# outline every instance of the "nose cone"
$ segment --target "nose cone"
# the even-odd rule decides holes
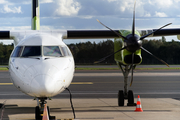
[[[28,94],[31,96],[38,97],[51,97],[56,95],[63,91],[66,86],[70,86],[69,85],[72,80],[71,76],[73,75],[74,71],[74,69],[73,62],[70,62],[69,57],[64,57],[66,58],[50,58],[45,60],[44,58],[43,58],[36,63],[36,65],[30,65],[34,67],[31,67],[26,70],[28,72],[26,73],[31,73],[30,90]],[[28,76],[27,74],[26,76]],[[32,68],[34,69],[31,69]]]
[[[51,76],[44,74],[40,75],[39,75],[35,77],[32,81],[31,86],[31,91],[33,95],[34,93],[34,96],[39,97],[51,97],[54,92],[55,88],[55,83],[53,82],[53,78]]]

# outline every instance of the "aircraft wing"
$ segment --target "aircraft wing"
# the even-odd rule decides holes
[[[0,39],[10,39],[10,31],[0,31]]]
[[[97,38],[95,39],[100,38],[117,38],[118,36],[113,32],[109,30],[67,30],[67,37],[63,39],[90,39]],[[149,37],[167,36],[178,35],[180,35],[180,28],[176,28],[174,29],[163,29],[158,31],[150,36]],[[148,34],[158,29],[153,29],[151,30],[137,30],[140,32],[141,36]],[[119,32],[119,30],[115,30],[113,31]]]
[[[22,39],[22,35],[24,38],[24,36],[29,35],[33,33],[40,32],[44,33],[57,34],[61,34],[64,40],[65,39],[90,39],[113,38],[117,38],[118,36],[113,32],[109,30],[63,30],[45,31],[28,30],[26,31],[18,31],[12,30],[14,31],[0,31],[0,39],[14,39],[15,37],[19,37],[17,38]],[[178,38],[180,41],[180,28],[175,28],[171,29],[163,29],[158,31],[150,36],[149,37],[167,36],[171,36],[175,35],[179,36]],[[151,30],[137,30],[141,35],[142,36],[152,32],[156,30],[157,29],[153,29]],[[113,31],[119,32],[119,30],[115,30]]]

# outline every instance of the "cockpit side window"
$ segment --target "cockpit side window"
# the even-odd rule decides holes
[[[73,56],[69,48],[67,48],[69,56]]]
[[[63,54],[64,56],[68,56],[69,55],[66,47],[62,47],[61,50],[62,48]]]
[[[59,46],[43,46],[43,52],[44,56],[51,56],[58,57],[62,56],[62,54],[60,50]]]
[[[61,47],[62,51],[63,51],[63,55],[66,56],[72,56],[72,55],[68,48],[66,47]]]
[[[28,57],[37,56],[41,56],[41,46],[25,46],[24,50],[22,54],[22,57]]]
[[[11,57],[20,57],[23,47],[24,46],[17,46],[14,51]]]

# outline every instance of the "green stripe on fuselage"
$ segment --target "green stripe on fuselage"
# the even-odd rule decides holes
[[[128,51],[125,49],[123,50],[122,51],[115,54],[114,57],[115,61],[118,62],[119,62],[124,65],[129,65],[127,62],[126,64],[124,60],[125,56],[130,55],[132,55],[132,52]],[[114,52],[118,51],[119,50],[124,47],[124,40],[121,38],[115,38],[114,41]],[[124,36],[125,37],[130,34],[132,34],[132,31],[126,30],[120,30],[120,34]],[[137,64],[140,64],[142,62],[141,51],[141,49],[137,50],[135,53],[135,55],[138,55],[141,59],[141,61]],[[138,31],[137,31],[135,31],[135,35],[136,33],[139,37],[140,35]]]

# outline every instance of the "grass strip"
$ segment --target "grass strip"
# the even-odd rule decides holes
[[[0,71],[8,71],[8,68],[6,67],[0,67]]]

